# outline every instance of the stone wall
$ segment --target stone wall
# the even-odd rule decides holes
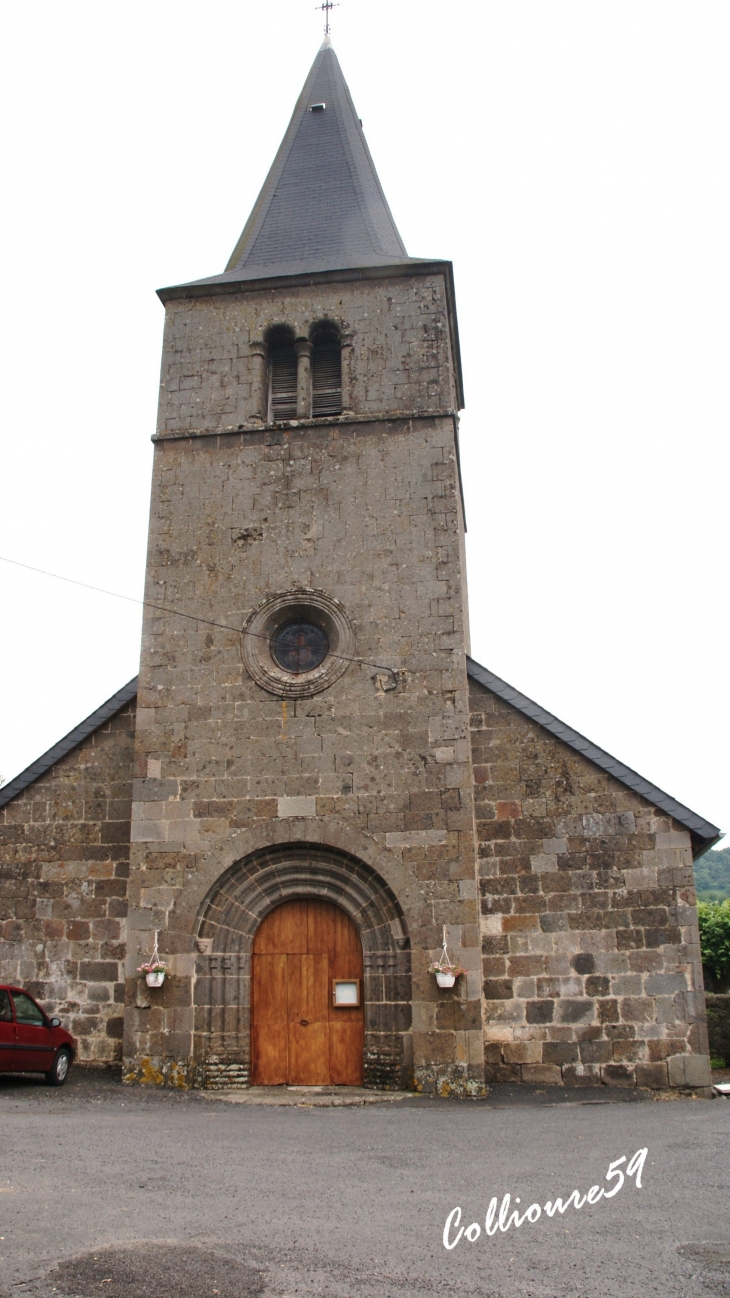
[[[500,1081],[664,1087],[709,1085],[708,1052],[690,840],[688,832],[475,682],[471,682],[471,726],[475,784],[487,1078]]]
[[[126,952],[126,920],[134,724],[134,702],[123,709],[0,811],[0,980],[24,986],[77,1037],[80,1061],[99,1064],[120,1061],[123,1024],[123,963]]]
[[[720,1058],[724,1060],[725,1066],[730,1068],[730,994],[707,994],[706,1001],[710,1053],[713,1058]]]
[[[455,409],[456,401],[444,275],[407,273],[389,279],[360,277],[348,281],[344,272],[342,282],[304,285],[265,291],[255,285],[242,285],[240,293],[215,297],[176,299],[167,304],[158,423],[159,434],[190,434],[214,431],[234,431],[247,425],[257,413],[256,370],[249,344],[263,340],[270,326],[283,323],[303,337],[317,320],[332,320],[353,345],[347,361],[351,376],[349,405],[358,418],[405,412],[427,413]]]
[[[375,865],[403,907],[414,952],[414,1069],[419,1083],[431,1088],[437,1076],[473,1083],[481,1074],[480,996],[468,707],[460,595],[458,495],[451,420],[430,420],[323,430],[266,432],[158,444],[149,574],[167,604],[233,627],[232,631],[153,615],[146,622],[140,679],[134,812],[129,977],[155,926],[176,963],[173,977],[181,1000],[161,1014],[129,1016],[128,1060],[150,1057],[165,1075],[160,1051],[175,1048],[175,1061],[190,1059],[192,989],[186,955],[192,951],[197,917],[186,912],[185,897],[197,894],[229,841],[248,832],[256,848],[279,842],[298,818],[317,828],[324,843]],[[325,692],[310,699],[279,700],[255,684],[243,666],[238,629],[263,597],[289,587],[324,589],[342,603],[354,625],[356,662]],[[463,1006],[437,993],[427,963],[438,951],[443,923],[449,926],[454,955],[470,970]],[[260,522],[260,538],[242,545],[233,538],[254,519]],[[378,663],[398,671],[398,689],[383,690]]]
[[[371,866],[399,901],[412,963],[412,1078],[423,1088],[483,1086],[478,929],[465,647],[463,533],[453,417],[436,415],[397,417],[399,409],[448,409],[454,401],[444,277],[436,275],[252,292],[168,304],[160,426],[154,464],[147,587],[150,597],[188,615],[185,620],[149,611],[144,623],[136,745],[130,892],[129,1007],[125,1053],[130,1078],[149,1068],[162,1077],[199,1074],[201,1061],[193,1057],[195,942],[215,880],[249,854],[284,842],[317,843]],[[248,339],[278,320],[300,331],[307,321],[331,318],[351,331],[355,418],[220,433],[227,390],[245,423]],[[290,591],[316,590],[336,601],[352,627],[352,663],[325,691],[308,698],[279,697],[256,682],[244,664],[241,629],[263,601]],[[168,985],[148,1011],[138,1005],[133,971],[154,927],[162,929],[161,948],[174,960]],[[442,924],[448,925],[453,953],[469,971],[456,996],[439,994],[427,965],[439,952]],[[201,381],[192,388],[170,387],[186,374]]]

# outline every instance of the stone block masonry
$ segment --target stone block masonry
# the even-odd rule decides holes
[[[730,1068],[730,994],[709,994],[706,998],[710,1052],[712,1057],[722,1059],[726,1067]]]
[[[386,280],[359,277],[348,280],[345,272],[339,284],[304,285],[265,291],[257,286],[236,295],[175,300],[168,302],[161,378],[158,435],[182,435],[234,431],[260,421],[256,361],[252,346],[260,345],[269,327],[284,322],[303,338],[317,320],[333,320],[348,341],[349,406],[360,420],[402,413],[426,414],[454,410],[457,404],[444,281],[442,274],[409,274]]]
[[[157,1015],[135,1011],[134,969],[154,927],[165,930],[166,951],[180,963],[194,939],[175,916],[229,842],[245,835],[275,843],[282,824],[364,859],[368,850],[407,911],[407,929],[414,948],[414,1077],[428,1088],[440,1077],[480,1085],[479,962],[466,678],[459,595],[458,494],[450,419],[390,425],[368,424],[354,436],[348,428],[233,434],[222,448],[211,440],[158,443],[158,478],[166,487],[152,531],[151,564],[168,604],[231,625],[231,632],[152,615],[147,625],[142,663],[132,835],[130,1002],[128,1059],[152,1058],[161,1073],[173,1039],[177,1058],[192,1058],[192,1001],[174,1006],[166,989]],[[239,629],[262,598],[287,586],[325,588],[345,606],[356,628],[357,652],[372,665],[354,663],[332,687],[314,698],[285,701],[271,697],[247,676],[242,662]],[[439,949],[442,923],[449,925],[454,954],[469,971],[457,1020],[447,1018],[426,965]],[[244,554],[229,538],[237,518],[262,517],[264,538]],[[402,674],[397,692],[382,692],[374,664],[393,664]],[[207,522],[203,536],[197,524],[202,495]],[[444,491],[442,465],[451,466]]]
[[[482,955],[486,1073],[488,1080],[654,1087],[707,1087],[711,1079],[689,833],[477,683],[471,682],[471,730],[474,767]]]
[[[144,624],[136,743],[125,1053],[130,1078],[151,1064],[158,1074],[197,1078],[214,1068],[245,1070],[248,1060],[249,902],[229,928],[210,918],[211,897],[227,878],[239,888],[258,851],[292,844],[285,872],[308,851],[298,879],[319,878],[332,852],[373,871],[390,898],[408,958],[375,928],[369,901],[358,919],[379,997],[365,1009],[374,1073],[430,1089],[483,1087],[478,924],[468,711],[463,525],[454,428],[455,385],[444,275],[408,270],[370,280],[296,284],[169,301],[153,481],[147,587],[157,601],[222,626],[150,613]],[[356,662],[322,692],[306,698],[276,697],[250,676],[242,656],[241,629],[266,600],[311,589],[336,602],[351,625]],[[254,400],[255,349],[274,324],[285,323],[300,337],[319,319],[332,321],[348,340],[349,416],[262,427]],[[172,977],[149,1011],[138,1005],[134,968],[155,927],[172,962]],[[427,966],[440,950],[442,924],[448,925],[452,953],[468,971],[455,996],[439,993]],[[407,1005],[388,981],[412,978]],[[194,981],[208,978],[206,959],[214,961],[210,998]],[[210,933],[211,955],[195,953],[197,936]],[[382,666],[394,670],[398,689],[384,688]]]
[[[124,1006],[124,974],[135,705],[133,701],[0,811],[0,980],[26,987],[50,1013],[57,1013],[78,1041],[80,1061],[95,1065],[120,1062]]]
[[[492,1081],[688,1088],[708,1086],[710,1073],[689,831],[475,680],[469,686],[464,534],[455,428],[456,382],[447,275],[435,262],[283,281],[167,290],[167,318],[153,475],[147,581],[138,699],[121,710],[0,810],[0,978],[23,984],[68,1022],[88,1063],[124,1062],[126,1080],[158,1085],[245,1086],[251,1069],[251,955],[257,927],[273,907],[294,897],[322,897],[350,914],[363,942],[364,1084],[473,1096]],[[270,424],[263,408],[268,329],[284,323],[301,342],[324,320],[342,339],[343,415]],[[320,679],[273,671],[271,606],[296,620],[312,620],[348,654],[331,649]],[[428,965],[439,955],[444,924],[451,954],[466,971],[454,989],[439,990]],[[155,929],[169,970],[163,987],[149,990],[135,970],[152,951]],[[255,655],[245,635],[264,627]]]

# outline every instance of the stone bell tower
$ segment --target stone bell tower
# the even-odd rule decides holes
[[[224,274],[160,291],[166,319],[152,493],[146,600],[137,718],[125,1044],[126,1079],[185,1085],[245,1085],[252,1079],[292,1081],[293,1032],[307,1078],[319,1079],[314,1042],[336,1039],[336,991],[309,989],[306,1013],[284,985],[288,958],[313,979],[312,916],[343,912],[362,960],[362,989],[355,974],[362,1035],[342,1031],[358,1057],[319,1080],[362,1080],[367,1085],[478,1093],[484,1078],[467,674],[468,631],[456,412],[463,402],[451,263],[408,257],[393,220],[337,59],[327,39],[315,59],[270,172]],[[278,937],[252,1010],[252,970],[261,926],[277,909],[296,901],[303,929]],[[439,992],[428,967],[439,954],[445,924],[451,954],[466,971],[451,993]],[[156,931],[170,974],[161,990],[146,990],[134,970],[151,951]],[[274,1077],[255,1053],[282,1029],[282,1074]]]

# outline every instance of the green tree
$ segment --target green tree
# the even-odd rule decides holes
[[[721,986],[730,980],[730,899],[719,902],[698,902],[698,914],[702,960],[703,964]]]
[[[698,898],[704,901],[721,901],[730,897],[730,848],[718,848],[708,851],[696,860],[694,868],[696,890]]]

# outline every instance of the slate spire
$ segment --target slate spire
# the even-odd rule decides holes
[[[271,169],[223,275],[204,282],[211,283],[410,262],[380,184],[352,99],[330,40],[326,37],[312,66]]]

